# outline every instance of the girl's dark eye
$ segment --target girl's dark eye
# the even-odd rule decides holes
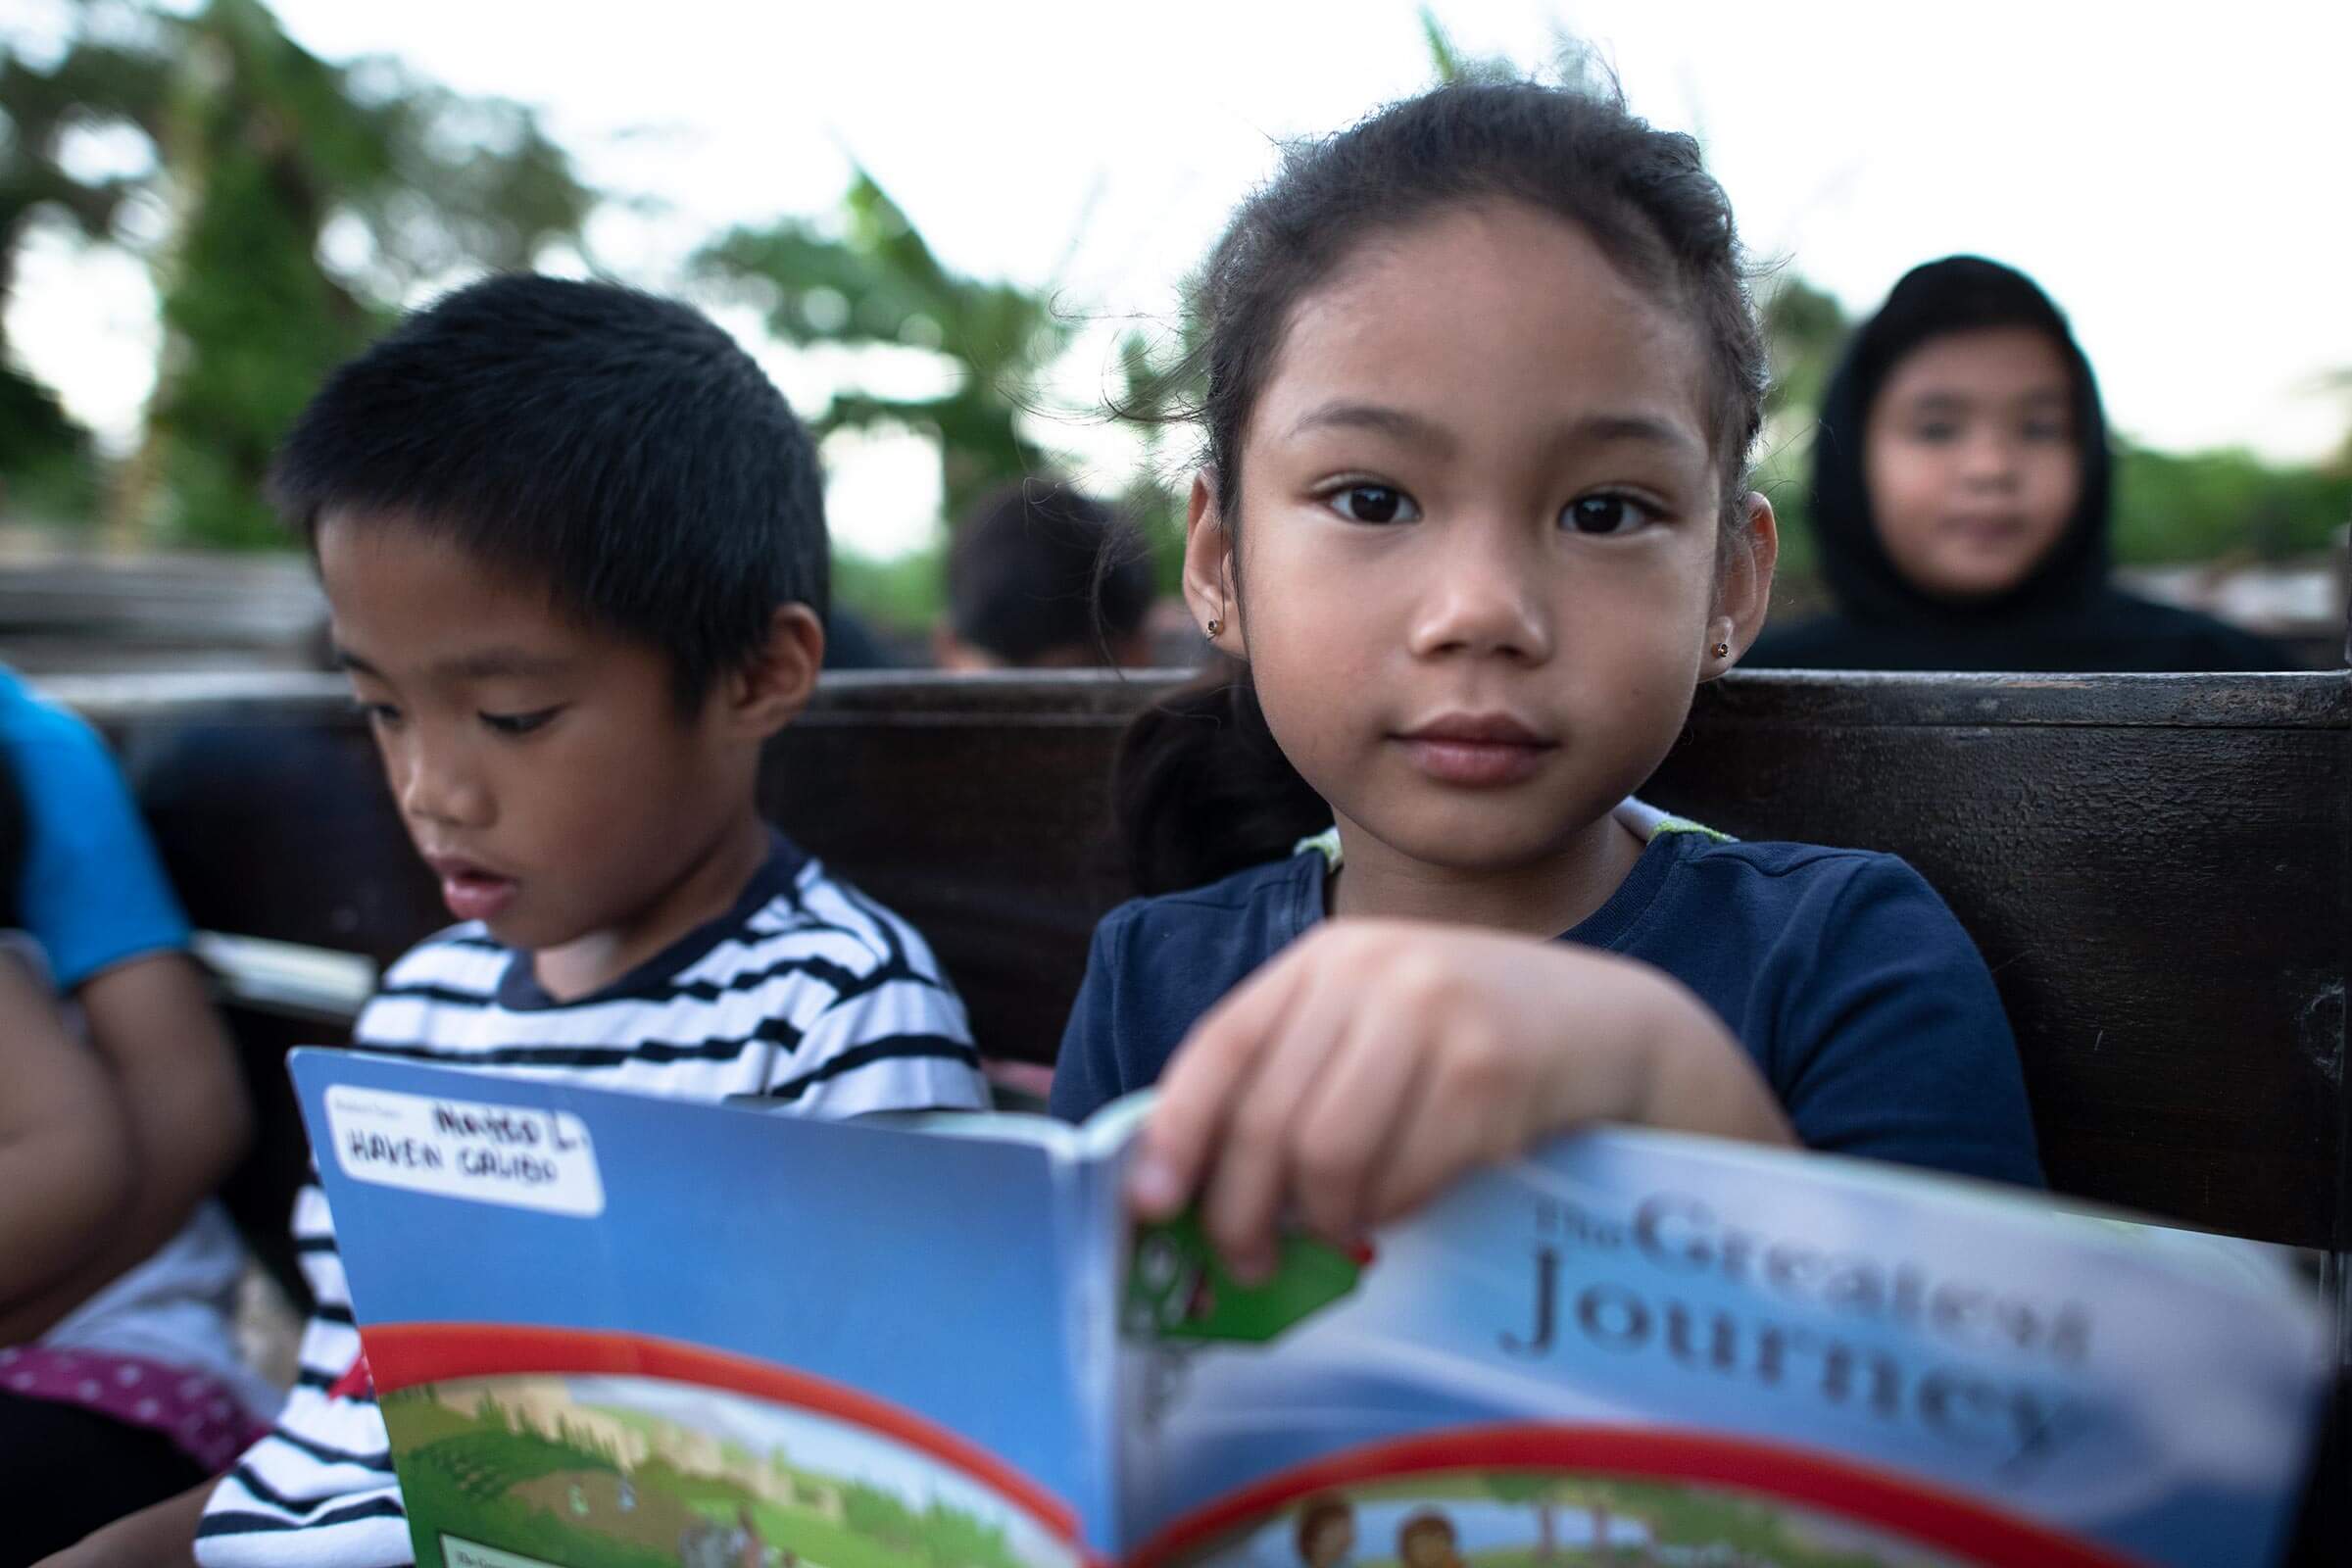
[[[397,724],[401,717],[399,710],[391,705],[355,699],[353,707],[370,726],[383,727]]]
[[[1386,485],[1370,484],[1354,484],[1334,492],[1327,498],[1332,507],[1350,521],[1372,524],[1381,524],[1417,520],[1421,515],[1415,503],[1401,491]]]
[[[1577,532],[1592,535],[1608,535],[1631,532],[1655,518],[1651,509],[1635,498],[1620,494],[1603,493],[1582,497],[1571,503],[1563,514],[1563,521]]]
[[[527,734],[544,726],[562,710],[561,706],[522,713],[496,713],[482,712],[477,715],[487,728],[500,735],[516,736]]]

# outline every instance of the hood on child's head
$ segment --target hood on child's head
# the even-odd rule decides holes
[[[2099,595],[2107,576],[2111,465],[2105,421],[2093,373],[2060,311],[2033,281],[2014,269],[1975,256],[1954,256],[1917,267],[1899,281],[1878,313],[1856,331],[1825,394],[1815,437],[1810,504],[1822,573],[1843,612],[1854,622],[1917,625],[2000,619],[2080,607]],[[2072,424],[2080,459],[2081,487],[2073,513],[2056,544],[2017,586],[1990,598],[1958,604],[1931,596],[1900,575],[1882,543],[1872,512],[1865,467],[1865,432],[1873,405],[1898,363],[1929,340],[1962,332],[2021,327],[2046,334],[2067,366],[2073,388]]]

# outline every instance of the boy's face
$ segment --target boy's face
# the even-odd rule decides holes
[[[765,840],[749,808],[758,743],[729,723],[716,687],[692,713],[678,708],[669,658],[645,643],[586,627],[557,611],[546,588],[488,564],[455,543],[393,517],[355,519],[329,512],[318,526],[318,557],[338,652],[371,725],[395,799],[415,845],[436,873],[452,915],[483,921],[500,942],[537,954],[541,981],[556,987],[551,961],[589,989],[612,979],[730,904]]]

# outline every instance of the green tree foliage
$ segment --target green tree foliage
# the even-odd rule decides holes
[[[18,260],[34,222],[45,217],[60,219],[84,240],[109,240],[126,204],[139,194],[147,176],[119,172],[75,173],[66,150],[74,134],[115,129],[150,134],[167,68],[158,55],[106,34],[78,37],[50,64],[37,63],[0,31],[0,312],[13,295]],[[11,506],[61,517],[88,516],[94,510],[96,494],[89,433],[68,415],[56,396],[14,363],[8,351],[4,317],[0,317],[0,478]]]
[[[547,242],[576,237],[594,198],[525,108],[451,93],[383,59],[332,66],[295,45],[261,0],[212,0],[187,16],[131,0],[81,0],[55,66],[43,70],[11,51],[0,69],[0,105],[11,129],[0,173],[0,288],[4,288],[32,215],[61,210],[91,239],[122,239],[121,215],[140,197],[169,206],[168,237],[142,249],[157,274],[166,346],[146,442],[118,494],[121,514],[202,543],[279,543],[259,492],[270,450],[323,372],[367,341],[416,285],[465,270],[525,267]],[[93,126],[135,130],[156,153],[145,173],[77,179],[60,155],[70,132]]]
[[[2231,559],[2275,560],[2328,549],[2335,532],[2352,520],[2352,470],[2337,466],[2271,465],[2240,449],[2169,454],[2126,443],[2119,447],[2115,476],[2115,554],[2120,563],[2141,564]]]
[[[1458,46],[1432,7],[1424,6],[1419,9],[1418,18],[1435,81],[1445,83],[1517,80],[1524,74],[1506,57],[1470,55]]]
[[[1776,276],[1761,293],[1759,312],[1767,339],[1772,380],[1766,399],[1767,418],[1794,410],[1808,416],[1819,407],[1850,324],[1835,298],[1791,271]]]
[[[258,494],[271,448],[323,374],[378,331],[408,286],[462,267],[525,267],[544,243],[577,234],[593,198],[528,112],[511,104],[468,100],[421,82],[389,62],[330,66],[291,42],[260,0],[214,0],[186,22],[174,127],[165,146],[197,191],[163,296],[168,351],[150,434],[167,448],[162,473],[183,534],[212,544],[276,543],[277,532]],[[319,257],[330,222],[351,236],[359,264],[338,276]]]
[[[1764,428],[1755,453],[1753,482],[1772,500],[1782,534],[1781,571],[1789,580],[1811,576],[1816,555],[1807,496],[1814,429],[1821,399],[1850,327],[1836,299],[1788,270],[1762,279],[1757,291],[1759,315],[1764,328],[1771,378],[1766,397]]]
[[[1165,342],[1140,330],[1124,333],[1118,345],[1113,412],[1141,439],[1142,457],[1117,503],[1152,557],[1155,581],[1163,594],[1180,592],[1186,514],[1194,459],[1203,456],[1196,422],[1205,405],[1206,373],[1200,325],[1187,309],[1182,334]]]
[[[96,490],[91,440],[88,431],[74,420],[51,390],[12,365],[0,360],[0,511],[69,518],[87,516],[95,506]]]
[[[170,66],[154,48],[121,40],[118,30],[95,37],[77,32],[53,65],[42,66],[15,46],[0,50],[0,297],[9,292],[22,238],[31,219],[45,210],[64,216],[86,239],[109,239],[123,205],[147,186],[146,174],[76,175],[64,158],[67,139],[75,132],[127,126],[152,136],[158,131]],[[85,20],[91,6],[79,8]]]
[[[952,383],[940,395],[894,398],[856,388],[839,394],[809,422],[820,438],[836,429],[904,426],[937,441],[946,513],[956,518],[987,491],[1049,466],[1046,453],[1022,431],[1023,416],[1040,405],[1043,374],[1070,344],[1073,323],[1055,312],[1048,295],[1004,282],[969,278],[948,270],[895,200],[860,168],[830,223],[794,219],[761,228],[736,227],[697,253],[695,274],[760,306],[770,330],[789,343],[857,349],[912,348],[944,356]]]

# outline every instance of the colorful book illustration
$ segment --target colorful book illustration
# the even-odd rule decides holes
[[[2057,1210],[2039,1198],[1853,1161],[1612,1128],[1563,1138],[1349,1250],[1296,1238],[1271,1281],[1241,1287],[1189,1220],[1135,1231],[1118,1202],[1122,1162],[1144,1103],[1124,1101],[1080,1129],[1029,1117],[946,1115],[844,1125],[309,1050],[294,1069],[423,1568],[1556,1568],[1607,1563],[1805,1568],[2264,1563],[2284,1542],[2327,1378],[2325,1314],[2275,1250]]]

